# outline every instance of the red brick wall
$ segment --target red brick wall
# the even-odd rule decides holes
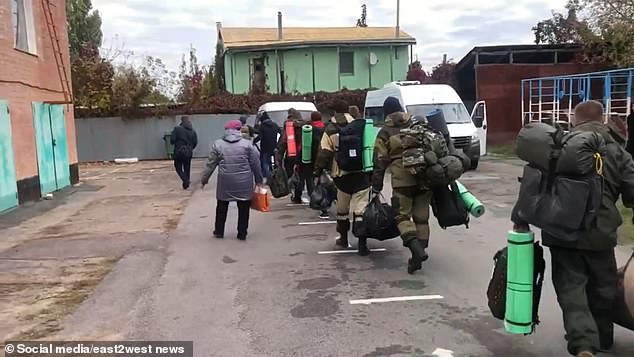
[[[28,54],[14,49],[14,35],[11,22],[11,1],[0,1],[0,100],[7,100],[9,104],[17,179],[20,180],[38,175],[37,158],[34,134],[31,102],[63,101],[64,97],[48,29],[46,24],[42,2],[48,0],[31,0],[36,34],[37,55]],[[70,81],[70,63],[66,27],[65,0],[50,0],[51,7],[63,53],[64,64]],[[73,110],[71,105],[65,105],[66,113],[66,123],[69,159],[70,164],[77,163],[76,141]]]
[[[487,104],[488,130],[488,143],[495,144],[504,144],[513,142],[522,125],[521,118],[521,80],[526,79],[540,77],[570,74],[583,73],[597,70],[596,66],[577,64],[537,65],[520,64],[500,64],[496,65],[476,65],[476,88],[478,100],[485,100]]]

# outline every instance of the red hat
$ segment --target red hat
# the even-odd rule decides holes
[[[231,121],[227,122],[224,128],[227,130],[228,129],[240,130],[242,128],[242,124],[240,120],[229,120]]]

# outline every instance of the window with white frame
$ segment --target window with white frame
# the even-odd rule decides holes
[[[36,45],[35,27],[34,24],[33,15],[32,0],[11,0],[11,6],[12,24],[14,36],[14,48],[33,54],[37,54]]]

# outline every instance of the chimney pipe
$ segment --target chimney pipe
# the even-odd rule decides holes
[[[445,64],[447,63],[447,54],[443,54],[443,58],[442,63]]]
[[[400,37],[400,0],[397,0],[396,16],[396,20],[395,37],[398,38]]]
[[[278,11],[278,39],[279,41],[283,40],[283,35],[282,18],[282,13]]]

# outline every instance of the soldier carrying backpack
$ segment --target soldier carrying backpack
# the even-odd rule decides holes
[[[309,165],[302,164],[302,127],[305,125],[311,125],[309,121],[304,119],[296,109],[290,108],[288,111],[288,117],[283,127],[278,144],[278,149],[276,157],[276,163],[282,163],[289,179],[295,175],[295,187],[291,187],[291,202],[295,204],[302,204],[302,194],[304,186],[306,185],[309,196],[312,191],[313,184],[311,175],[312,171]]]
[[[372,189],[374,194],[378,194],[382,191],[385,172],[390,167],[393,192],[392,205],[398,212],[399,229],[404,246],[410,249],[412,256],[408,263],[407,271],[411,274],[422,268],[422,263],[428,259],[427,249],[429,240],[429,208],[433,188],[447,186],[461,175],[470,164],[465,156],[464,161],[457,157],[448,135],[430,127],[425,118],[413,120],[412,115],[404,112],[398,99],[389,96],[384,102],[383,111],[386,118],[385,125],[379,132],[375,143],[374,156],[374,171],[372,177]]]
[[[515,231],[529,231],[529,223],[541,228],[543,244],[551,249],[552,279],[558,301],[563,313],[568,352],[579,357],[592,357],[594,352],[609,350],[613,344],[613,331],[612,312],[617,290],[617,270],[614,249],[617,243],[617,230],[623,221],[615,203],[620,197],[627,208],[634,208],[634,162],[604,122],[603,107],[599,101],[588,101],[577,105],[572,122],[574,126],[571,133],[530,123],[519,134],[517,148],[518,156],[529,163],[524,169],[518,201],[511,216]]]
[[[349,245],[348,234],[351,228],[349,217],[351,210],[354,218],[361,218],[369,200],[370,188],[370,182],[368,173],[363,171],[363,134],[365,126],[365,119],[355,119],[347,112],[349,107],[346,102],[339,100],[332,104],[333,117],[332,122],[327,125],[323,136],[315,165],[314,177],[319,177],[324,170],[330,171],[337,189],[337,225],[336,229],[339,234],[335,244],[346,249]],[[369,251],[366,239],[359,238],[358,254],[362,256],[368,255]]]

